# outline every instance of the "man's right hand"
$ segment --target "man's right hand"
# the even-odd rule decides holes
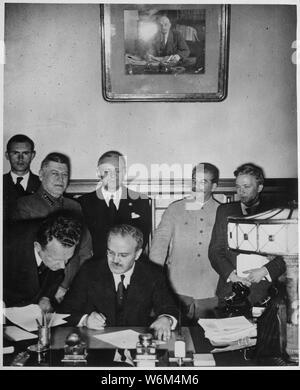
[[[246,278],[240,277],[236,274],[236,271],[232,271],[228,278],[230,281],[230,282],[234,283],[236,282],[240,282],[245,285],[249,287],[251,286],[251,282]]]
[[[85,326],[88,328],[93,329],[100,330],[104,328],[106,324],[106,319],[104,315],[100,313],[94,312],[91,313],[91,314],[87,316],[85,323]]]

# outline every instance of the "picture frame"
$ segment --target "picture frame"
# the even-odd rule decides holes
[[[221,102],[227,97],[228,81],[229,35],[230,25],[230,5],[174,4],[102,4],[100,8],[102,51],[102,87],[104,99],[109,102],[129,102],[133,101],[156,102]],[[166,36],[163,30],[164,24],[170,29]],[[165,43],[158,43],[159,36],[164,38]]]

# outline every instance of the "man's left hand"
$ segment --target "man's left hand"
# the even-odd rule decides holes
[[[55,299],[56,299],[58,303],[61,303],[67,291],[67,289],[61,286],[60,286],[57,291],[55,295]]]
[[[159,340],[161,340],[166,341],[170,339],[171,335],[171,327],[170,318],[166,316],[161,316],[155,321],[150,325],[150,328],[154,329],[155,333],[155,337]]]
[[[248,274],[247,280],[248,279],[251,283],[259,283],[263,278],[267,276],[268,272],[266,268],[264,267],[260,267],[262,268],[251,269],[242,273],[247,274]]]

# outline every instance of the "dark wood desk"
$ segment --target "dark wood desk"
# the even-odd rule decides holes
[[[80,332],[81,337],[87,344],[88,354],[87,359],[87,363],[83,363],[80,367],[117,367],[123,366],[132,367],[128,364],[123,362],[114,362],[114,358],[116,347],[92,336],[99,334],[103,334],[123,329],[125,328],[109,328],[99,331],[92,330],[85,328],[74,328],[62,326],[51,329],[51,349],[44,355],[45,359],[38,364],[37,353],[32,353],[25,366],[40,366],[45,367],[49,366],[54,367],[66,366],[70,367],[72,365],[61,362],[64,355],[64,346],[66,338],[72,331]],[[182,327],[182,336],[185,338],[187,355],[191,356],[194,353],[208,353],[214,348],[207,339],[204,338],[204,332],[200,326],[190,327]],[[256,362],[249,360],[245,360],[244,353],[245,349],[235,351],[214,354],[216,366],[254,366]],[[157,354],[159,362],[155,365],[162,367],[173,367],[177,364],[168,362],[168,357],[174,355],[174,345],[177,335],[177,331],[174,331],[171,338],[167,343],[159,345],[157,349]],[[25,351],[28,346],[36,343],[37,339],[15,342],[4,339],[4,346],[13,345],[16,351],[12,354],[5,354],[3,357],[3,366],[10,366],[13,359],[18,352]],[[130,328],[142,334],[148,331],[144,328]],[[134,359],[135,356],[135,350],[131,350],[131,354]],[[187,363],[188,366],[193,367],[191,363]]]

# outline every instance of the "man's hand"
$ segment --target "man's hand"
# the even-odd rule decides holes
[[[68,290],[61,286],[60,286],[57,291],[55,295],[55,299],[56,299],[58,303],[61,303],[67,291]]]
[[[53,309],[51,305],[50,300],[48,297],[42,297],[39,301],[38,306],[39,304],[39,306],[43,312],[49,312],[53,311]]]
[[[170,317],[165,316],[161,316],[155,321],[150,325],[150,328],[154,329],[155,333],[155,337],[159,340],[161,340],[166,341],[170,339],[171,335],[171,326]]]
[[[262,268],[251,269],[242,273],[247,274],[248,274],[247,280],[248,279],[250,283],[259,283],[268,273],[267,269],[265,267],[260,267]]]
[[[171,55],[168,60],[168,62],[179,62],[180,60],[180,56],[177,54],[173,55]]]
[[[251,284],[251,283],[248,278],[244,278],[237,276],[236,272],[234,271],[233,270],[229,276],[229,280],[233,283],[238,282],[240,282],[245,285],[249,287]]]
[[[106,319],[104,315],[100,313],[94,312],[91,313],[91,314],[87,316],[85,323],[85,325],[87,328],[100,330],[104,328],[106,324]]]

